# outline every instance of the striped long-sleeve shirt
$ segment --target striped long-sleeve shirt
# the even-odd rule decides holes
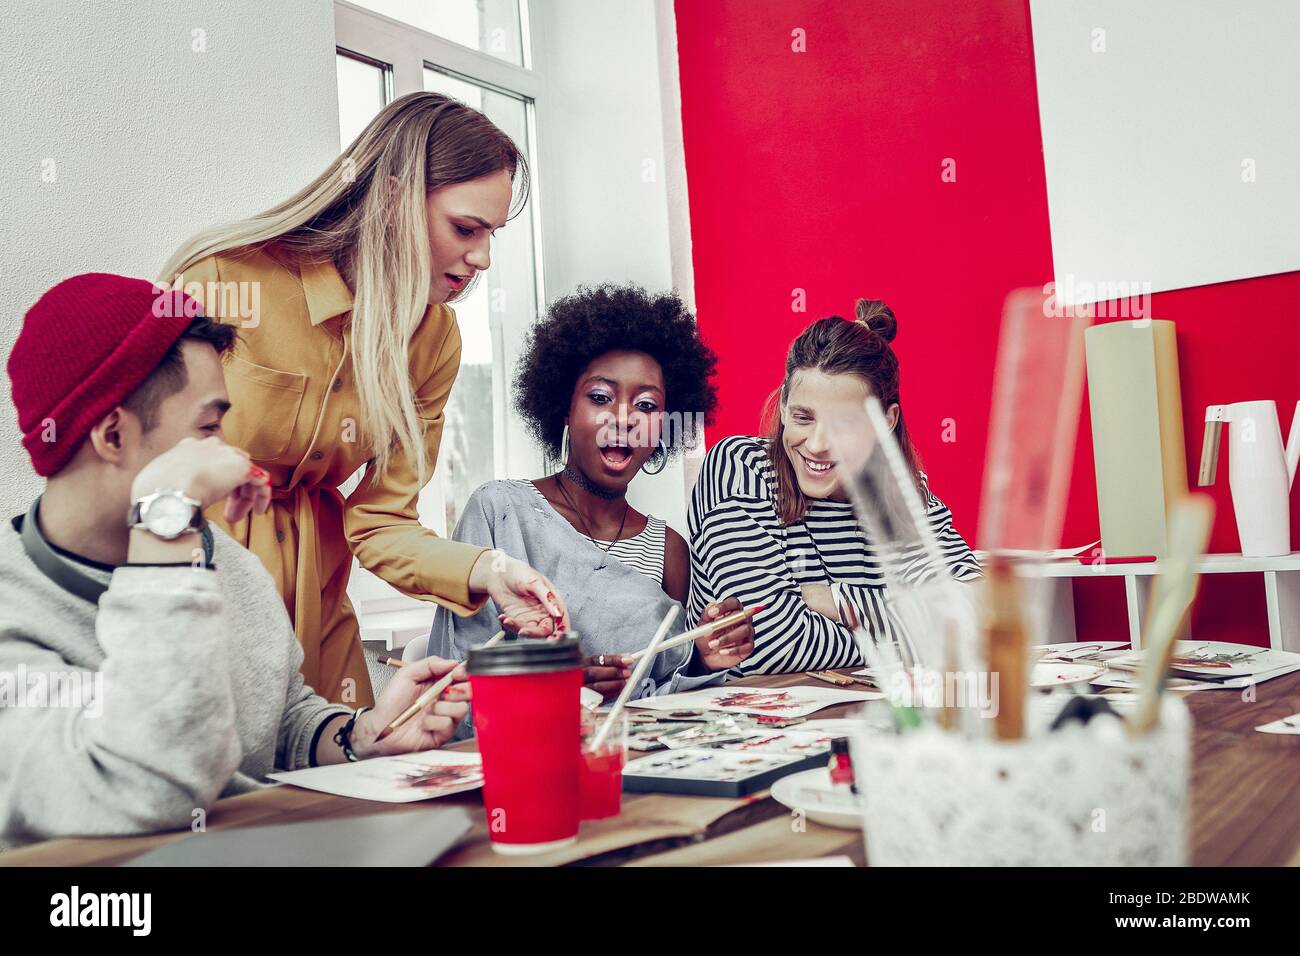
[[[806,585],[839,585],[843,600],[851,601],[865,628],[878,639],[896,637],[886,601],[884,577],[850,503],[815,499],[803,520],[782,528],[775,506],[774,481],[767,440],[742,436],[723,439],[709,451],[694,489],[688,521],[691,540],[692,576],[689,610],[695,620],[709,602],[735,596],[744,606],[767,605],[754,621],[756,640],[754,654],[731,672],[734,676],[856,666],[862,659],[850,630],[807,606],[800,589]],[[949,567],[959,582],[978,578],[981,572],[972,551],[953,526],[949,508],[926,491],[927,515]]]

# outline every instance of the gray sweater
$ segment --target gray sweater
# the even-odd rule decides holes
[[[601,551],[542,499],[529,484],[501,480],[485,483],[472,494],[452,535],[455,540],[501,550],[542,572],[564,596],[573,629],[578,632],[584,655],[632,653],[648,645],[660,621],[674,602],[655,580]],[[466,659],[469,648],[483,644],[499,629],[496,606],[491,601],[478,613],[465,619],[439,608],[429,637],[429,653],[451,659]],[[648,678],[633,692],[634,697],[683,691],[720,681],[724,673],[687,674],[694,645],[685,645],[659,654]],[[679,634],[694,624],[683,609],[668,636]]]
[[[187,826],[219,797],[259,788],[269,770],[308,767],[313,735],[325,718],[350,709],[329,703],[305,686],[299,670],[303,655],[276,587],[257,558],[214,527],[213,570],[184,567],[122,567],[112,570],[76,563],[78,570],[109,584],[98,605],[73,595],[46,577],[30,560],[11,521],[0,521],[0,847],[68,835],[123,835]]]

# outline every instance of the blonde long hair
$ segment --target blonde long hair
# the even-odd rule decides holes
[[[419,92],[402,96],[386,106],[330,166],[303,189],[281,203],[249,218],[202,231],[183,244],[164,266],[159,281],[170,284],[201,259],[228,251],[275,245],[277,252],[298,263],[332,261],[349,277],[355,295],[349,329],[363,434],[371,436],[375,466],[372,478],[384,472],[397,453],[415,465],[422,485],[435,464],[427,460],[409,363],[410,340],[426,312],[431,281],[426,196],[432,190],[508,170],[517,187],[510,217],[517,215],[528,197],[527,161],[513,141],[480,112],[442,94]]]

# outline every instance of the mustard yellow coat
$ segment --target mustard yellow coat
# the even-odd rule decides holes
[[[467,583],[471,567],[484,549],[443,539],[417,522],[417,498],[420,488],[415,467],[399,460],[375,483],[366,476],[345,500],[337,488],[373,454],[362,440],[347,325],[354,298],[332,262],[295,268],[262,251],[242,251],[201,259],[178,280],[202,303],[209,317],[240,326],[238,345],[226,360],[226,382],[232,405],[223,422],[226,441],[242,448],[272,476],[272,508],[229,526],[218,503],[206,515],[258,556],[277,583],[304,652],[303,679],[326,698],[359,707],[374,701],[354,612],[345,591],[354,553],[360,564],[405,593],[467,616],[482,607],[483,600],[471,601]],[[460,366],[461,338],[451,307],[431,305],[412,338],[410,366],[430,464],[435,463],[444,422],[443,408]]]

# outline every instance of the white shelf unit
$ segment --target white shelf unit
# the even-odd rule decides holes
[[[1098,577],[1120,577],[1124,579],[1129,637],[1134,649],[1141,647],[1141,624],[1145,615],[1152,577],[1161,571],[1160,562],[1082,564],[1077,559],[1052,561],[1042,565],[1036,574],[1054,581],[1051,634],[1055,641],[1068,641],[1076,639],[1072,583],[1074,579]],[[1300,551],[1288,555],[1273,557],[1248,557],[1238,554],[1208,554],[1200,561],[1200,574],[1263,574],[1270,648],[1300,652]]]

